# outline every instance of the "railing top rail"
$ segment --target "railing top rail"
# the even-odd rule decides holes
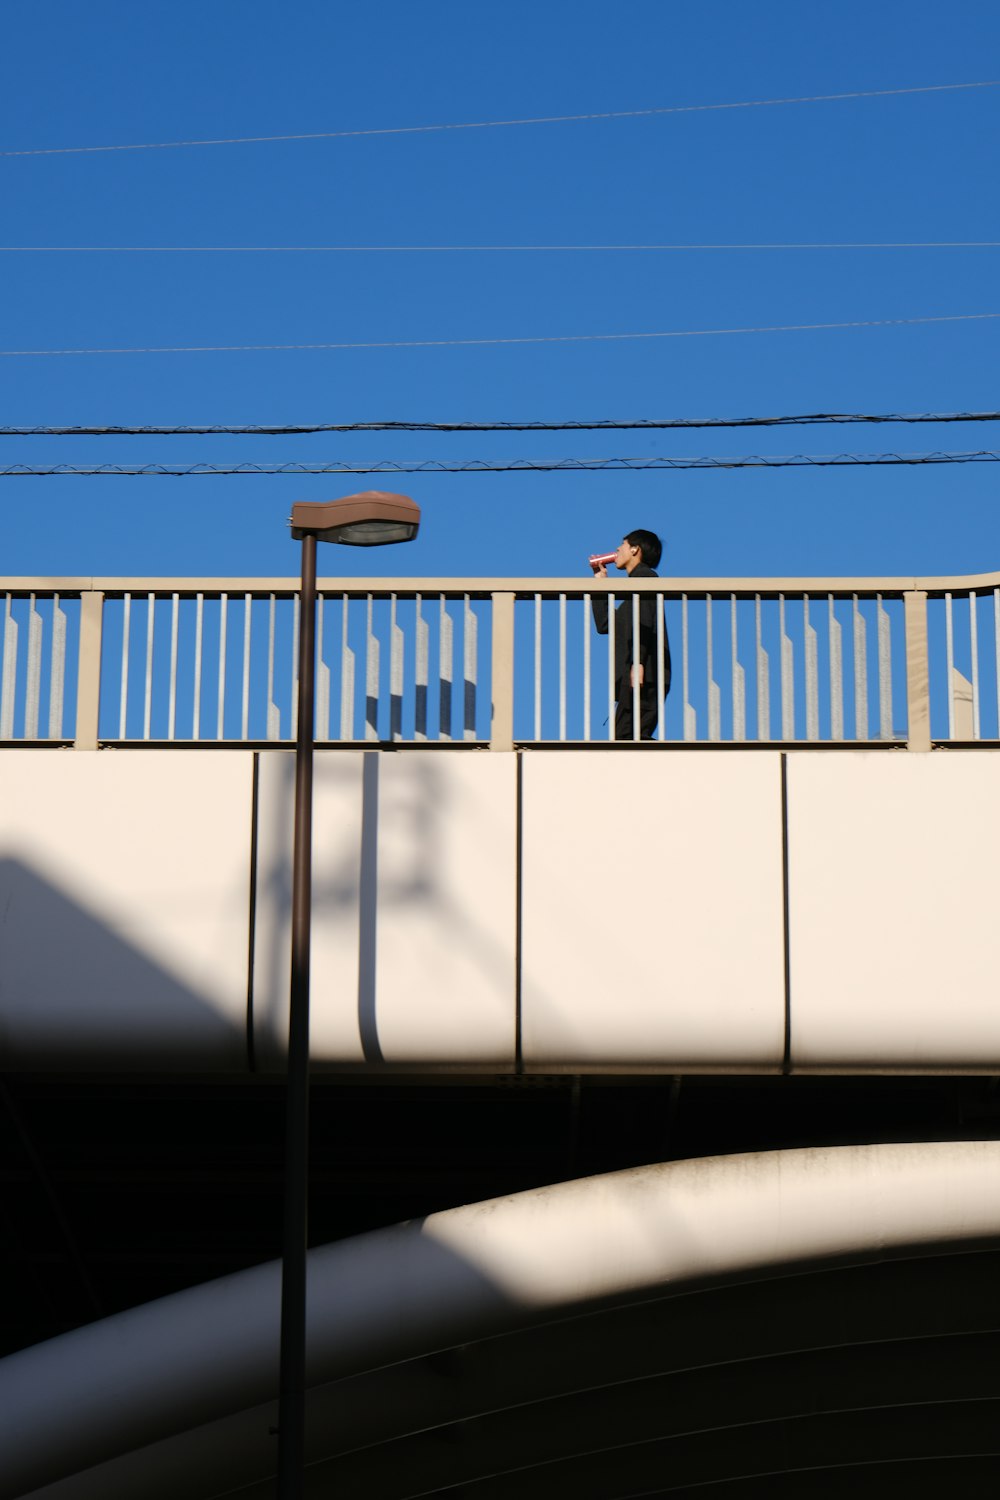
[[[586,576],[526,578],[477,576],[344,578],[335,575],[319,577],[316,584],[320,592],[358,594],[468,594],[482,598],[496,592],[524,595],[590,592],[603,589],[613,593],[650,592],[751,596],[785,594],[898,594],[915,590],[935,592],[1000,588],[1000,571],[970,575],[879,577],[690,577],[662,576],[656,579],[599,578]],[[45,575],[0,577],[0,592],[80,594],[89,592],[178,594],[296,594],[300,588],[298,576],[264,577],[126,577],[80,576],[58,577]]]

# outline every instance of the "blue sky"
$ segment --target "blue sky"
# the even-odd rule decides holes
[[[0,157],[3,246],[490,245],[1000,240],[996,190],[998,87],[620,119],[163,150]],[[999,75],[1000,8],[986,0],[811,4],[791,0],[481,2],[267,5],[255,0],[35,4],[7,8],[0,150],[115,145],[498,120],[976,82]],[[422,537],[404,552],[331,551],[324,572],[567,576],[635,524],[659,529],[667,544],[663,571],[678,576],[974,572],[998,566],[995,465],[926,468],[354,478],[4,479],[2,574],[293,574],[299,564],[285,524],[291,502],[379,485],[412,493],[424,509]],[[558,337],[999,313],[996,249],[884,250],[225,254],[3,252],[2,350]],[[228,353],[0,357],[4,425],[706,417],[821,411],[956,411],[997,407],[997,321],[606,342]],[[994,425],[969,427],[813,428],[752,432],[332,435],[292,438],[3,439],[6,464],[578,457],[1000,448]]]

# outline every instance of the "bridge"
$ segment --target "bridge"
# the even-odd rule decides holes
[[[962,578],[609,580],[379,579],[320,581],[311,1045],[319,1126],[311,1304],[311,1493],[491,1493],[670,1494],[725,1481],[737,1495],[879,1493],[895,1481],[919,1493],[996,1474],[995,1385],[1000,940],[993,861],[1000,821],[1000,573]],[[280,1096],[287,1020],[297,580],[0,579],[0,1011],[13,1235],[9,1267],[32,1310],[4,1323],[0,1496],[271,1493]],[[589,596],[601,590],[632,609],[651,591],[674,658],[673,684],[652,742],[614,742],[613,643],[593,634]]]

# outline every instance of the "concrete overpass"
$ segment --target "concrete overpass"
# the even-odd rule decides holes
[[[568,1090],[574,1143],[560,1171],[544,1130],[496,1200],[467,1208],[473,1174],[434,1188],[435,1151],[414,1160],[412,1190],[366,1222],[420,1221],[352,1240],[341,1226],[313,1251],[311,1493],[434,1494],[459,1484],[469,1493],[684,1494],[711,1482],[736,1495],[882,1493],[893,1481],[917,1494],[995,1476],[998,1061],[996,846],[1000,576],[961,580],[662,580],[678,683],[652,745],[607,743],[607,665],[588,635],[586,587],[577,581],[393,580],[327,585],[316,811],[312,1052],[321,1089],[407,1089],[395,1117],[397,1157],[416,1108],[443,1088],[537,1105]],[[168,1090],[175,1127],[169,1191],[189,1193],[231,1100],[272,1100],[280,1083],[287,997],[295,590],[288,580],[7,580],[0,718],[0,1026],[13,1144],[10,1183],[45,1197],[70,1280],[101,1280],[88,1241],[108,1207],[80,1198],[53,1136],[139,1080],[117,1128],[142,1133],[140,1091]],[[156,1302],[101,1292],[78,1328],[0,1362],[0,1494],[78,1500],[91,1495],[270,1493],[276,1271],[250,1234],[212,1281]],[[677,1098],[726,1087],[725,1154],[712,1156],[715,1118],[689,1130],[686,1161],[675,1161]],[[601,1115],[607,1155],[581,1149],[581,1102],[603,1092],[620,1113]],[[196,1140],[182,1103],[199,1090],[219,1101],[214,1127]],[[622,1123],[651,1096],[665,1104],[651,1132]],[[116,1150],[110,1135],[83,1168],[92,1186]],[[7,1277],[41,1273],[42,1259],[13,1255]],[[782,1113],[761,1155],[760,1108]],[[473,1118],[456,1103],[449,1131],[462,1135]]]

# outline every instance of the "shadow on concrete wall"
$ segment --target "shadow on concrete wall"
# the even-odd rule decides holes
[[[155,1069],[246,1069],[244,1020],[224,1017],[208,997],[195,992],[114,929],[110,922],[18,858],[0,858],[0,1021],[5,1069],[140,1066]]]

